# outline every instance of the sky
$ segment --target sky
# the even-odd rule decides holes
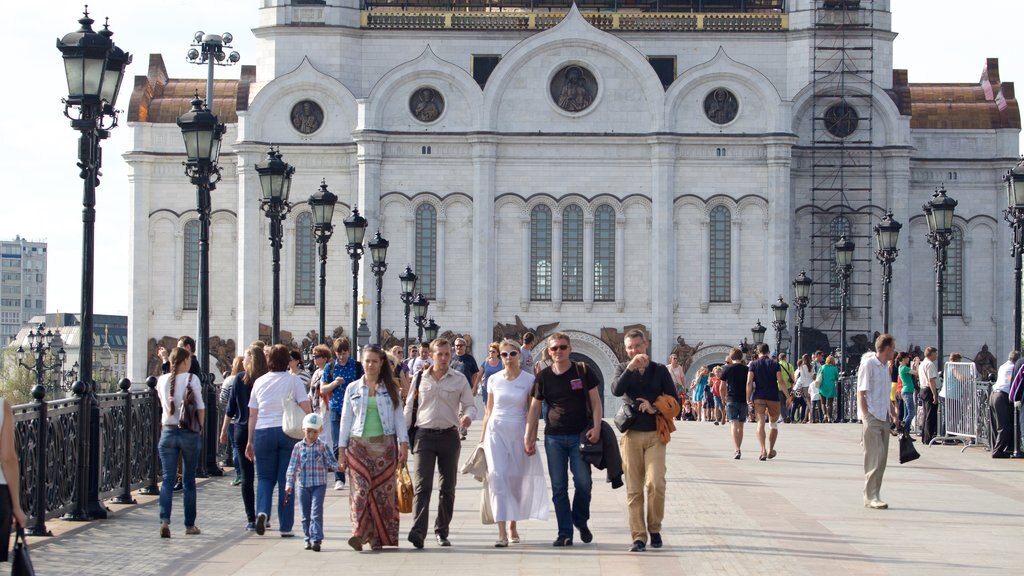
[[[83,3],[69,0],[46,0],[42,2],[9,2],[5,8],[19,57],[8,58],[3,68],[9,72],[8,90],[0,91],[0,101],[8,113],[2,115],[7,154],[13,163],[4,197],[14,200],[11,207],[0,210],[0,238],[21,237],[48,242],[47,312],[78,312],[80,308],[82,231],[81,215],[82,183],[76,166],[77,136],[62,113],[66,82],[55,39],[77,29]],[[1024,2],[1015,0],[891,0],[893,30],[899,33],[894,46],[894,67],[908,69],[910,82],[977,82],[987,57],[1000,58],[1001,79],[1021,83],[1024,100],[1024,54],[1019,54],[1017,23],[1024,22]],[[256,26],[259,0],[174,0],[166,3],[149,0],[94,0],[89,7],[97,31],[108,15],[116,44],[135,55],[120,92],[118,107],[126,111],[135,75],[145,75],[150,53],[162,53],[170,77],[205,78],[205,67],[190,64],[184,59],[196,30],[234,34],[233,48],[241,53],[241,64],[254,64],[256,52],[252,28]],[[129,308],[128,174],[122,156],[130,147],[130,131],[124,121],[102,145],[104,162],[96,206],[95,313],[127,315]],[[215,69],[216,79],[239,78],[240,66]],[[34,124],[21,126],[24,117],[34,118]],[[182,173],[182,186],[192,190]],[[31,106],[32,112],[15,112]]]

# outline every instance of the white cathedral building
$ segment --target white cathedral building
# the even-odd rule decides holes
[[[872,228],[889,209],[903,226],[892,286],[891,326],[900,348],[935,344],[934,257],[921,207],[942,184],[958,203],[946,277],[945,348],[973,358],[984,343],[1000,358],[1013,346],[1011,236],[1000,215],[1006,200],[1001,176],[1017,162],[1020,115],[1012,84],[1000,80],[997,61],[979,62],[961,84],[913,84],[909,71],[892,69],[893,31],[888,0],[723,0],[619,1],[493,0],[459,5],[430,0],[397,3],[349,0],[260,0],[256,64],[242,67],[240,80],[215,80],[213,110],[228,127],[220,159],[224,177],[214,193],[211,240],[211,336],[218,338],[221,363],[258,337],[271,318],[271,250],[256,169],[272,144],[295,169],[291,201],[302,202],[324,182],[340,197],[328,258],[327,329],[350,326],[352,279],[341,221],[354,205],[390,243],[381,324],[400,337],[405,319],[397,274],[411,264],[441,329],[471,335],[478,360],[499,324],[556,325],[607,380],[617,359],[615,337],[636,324],[649,331],[654,359],[662,362],[683,338],[694,366],[717,362],[760,321],[771,330],[771,305],[781,295],[792,304],[792,281],[803,269],[815,282],[804,325],[839,347],[839,289],[832,265],[834,242],[845,235],[856,244],[848,319],[850,337],[881,331],[881,275]],[[168,78],[161,55],[151,55],[147,75],[136,77],[128,116],[134,144],[130,152],[132,288],[129,375],[138,379],[154,368],[154,342],[195,332],[198,225],[194,191],[182,171],[184,148],[176,120],[204,81]],[[298,202],[285,222],[281,282],[281,328],[300,339],[318,323],[317,259],[308,206]],[[375,299],[374,279],[363,259],[359,293]]]

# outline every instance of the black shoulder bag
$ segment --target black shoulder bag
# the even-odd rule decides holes
[[[181,410],[179,416],[179,428],[197,433],[201,431],[201,422],[198,415],[198,409],[191,385],[193,375],[190,373],[186,386],[186,390]],[[171,401],[174,401],[172,397]]]
[[[423,371],[421,370],[416,375],[412,384],[412,390],[413,404],[411,420],[408,427],[408,435],[410,448],[414,447],[416,434],[418,429],[416,423],[419,405],[418,390],[421,382]]]

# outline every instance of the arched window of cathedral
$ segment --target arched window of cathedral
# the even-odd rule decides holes
[[[835,261],[835,244],[844,236],[849,237],[851,233],[851,225],[849,219],[844,216],[840,216],[833,219],[830,225],[830,259],[829,304],[831,309],[840,309],[842,305],[842,288],[840,276]]]
[[[551,282],[552,266],[551,262],[552,250],[552,216],[550,208],[545,205],[541,204],[534,207],[531,212],[530,247],[530,298],[534,301],[551,301]]]
[[[610,205],[605,204],[598,207],[595,212],[594,223],[594,301],[613,301],[615,297],[614,283],[615,273],[615,235],[616,217],[614,209]]]
[[[295,299],[295,305],[315,305],[315,278],[316,274],[315,265],[316,256],[315,241],[312,231],[312,215],[306,212],[298,215],[296,221],[295,236],[295,277],[294,281]]]
[[[961,316],[963,312],[963,274],[964,236],[963,231],[960,227],[954,226],[951,241],[947,248],[946,265],[944,276],[945,290],[943,304],[943,314],[949,316]]]
[[[200,222],[196,219],[185,222],[183,238],[183,297],[182,308],[186,310],[197,310],[198,298]]]
[[[562,227],[562,301],[583,301],[583,267],[584,219],[582,209],[576,205],[569,205],[563,210]]]
[[[729,302],[731,298],[731,214],[728,208],[720,205],[712,209],[710,213],[709,232],[709,302]]]
[[[417,292],[421,292],[425,297],[432,300],[436,298],[437,212],[433,205],[425,203],[416,208],[415,231],[415,271],[417,275]]]

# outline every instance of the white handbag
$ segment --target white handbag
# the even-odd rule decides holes
[[[293,396],[290,394],[282,400],[283,406],[282,428],[284,433],[288,436],[295,439],[300,439],[304,437],[303,422],[305,413],[301,406],[298,405]]]

